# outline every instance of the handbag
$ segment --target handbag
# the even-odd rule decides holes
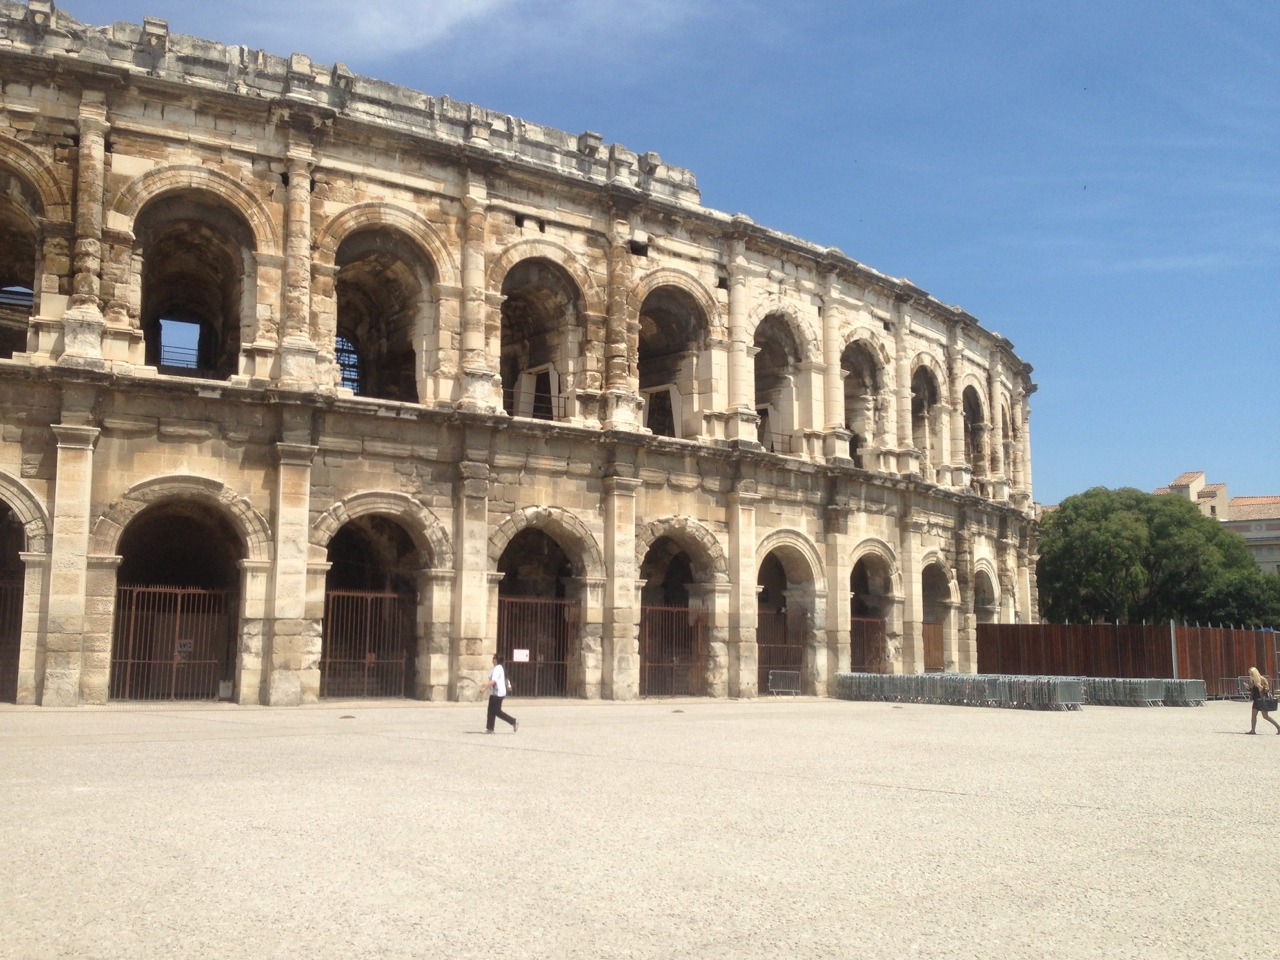
[[[1278,705],[1277,698],[1273,696],[1259,698],[1255,703],[1255,707],[1260,711],[1268,713],[1277,711]]]

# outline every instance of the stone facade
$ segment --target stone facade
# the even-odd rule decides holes
[[[4,4],[0,35],[0,287],[0,519],[7,534],[0,569],[21,591],[10,648],[18,702],[66,705],[156,693],[123,672],[142,669],[143,605],[123,588],[206,589],[232,605],[218,692],[242,703],[297,704],[355,688],[325,685],[327,603],[341,591],[391,594],[409,603],[405,696],[474,699],[515,598],[558,602],[567,631],[558,691],[577,696],[625,699],[660,690],[645,679],[656,656],[640,637],[647,611],[685,608],[699,635],[694,690],[741,698],[760,693],[760,637],[795,648],[804,691],[822,695],[835,671],[850,669],[854,618],[883,619],[886,642],[870,666],[897,672],[976,669],[976,622],[1037,619],[1028,412],[1031,368],[966,313],[845,256],[702,207],[693,175],[645,154],[355,76],[345,69],[172,35],[163,20],[95,29],[35,0]],[[185,626],[151,666],[200,660]]]

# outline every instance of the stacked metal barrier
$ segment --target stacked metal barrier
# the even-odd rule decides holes
[[[1171,706],[1202,706],[1207,697],[1207,689],[1204,680],[1094,678],[1082,678],[1085,704],[1147,707],[1164,705]]]
[[[903,702],[1052,710],[1076,710],[1082,705],[1082,686],[1079,678],[952,674],[892,675],[854,673],[837,675],[834,696],[850,700]]]
[[[1164,705],[1169,706],[1203,706],[1208,698],[1206,681],[1201,679],[1175,680],[1169,679],[1164,681],[1165,686]]]

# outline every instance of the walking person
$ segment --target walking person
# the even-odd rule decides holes
[[[495,731],[495,719],[501,719],[510,724],[514,732],[518,732],[518,721],[503,711],[502,705],[508,689],[505,673],[501,657],[496,654],[492,657],[493,667],[485,684],[485,688],[489,693],[486,732],[492,735]]]
[[[1271,693],[1269,680],[1261,675],[1256,667],[1251,667],[1249,671],[1250,680],[1249,693],[1252,701],[1251,724],[1250,734],[1256,734],[1256,725],[1259,712],[1276,730],[1280,735],[1280,725],[1269,715],[1277,709],[1276,699]]]

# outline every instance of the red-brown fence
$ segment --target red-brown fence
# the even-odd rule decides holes
[[[1178,625],[1124,625],[978,624],[978,673],[1089,677],[1205,679],[1210,698],[1236,695],[1236,678],[1246,674],[1251,666],[1273,679],[1277,675],[1277,633],[1272,631]]]
[[[233,652],[231,615],[228,592],[190,588],[172,587],[120,586],[117,593],[115,627],[111,664],[109,696],[114,700],[218,700],[221,682],[230,678]]]
[[[796,672],[802,671],[804,658],[804,618],[789,610],[776,611],[762,606],[758,611],[757,631],[758,689],[763,693],[769,689],[768,678],[770,672],[776,670]]]
[[[325,698],[395,698],[411,696],[413,688],[415,602],[413,596],[392,592],[330,590],[326,595],[320,666],[320,697]]]
[[[497,647],[505,662],[505,672],[511,683],[511,694],[518,697],[575,697],[581,695],[581,688],[571,664],[572,652],[576,644],[581,605],[578,601],[552,598],[501,597],[499,601]]]
[[[944,639],[944,623],[922,623],[922,633],[924,653],[924,671],[928,673],[943,672],[945,668]]]
[[[855,672],[879,673],[883,671],[887,664],[887,648],[885,636],[884,621],[878,618],[852,618],[850,626],[850,671]]]

